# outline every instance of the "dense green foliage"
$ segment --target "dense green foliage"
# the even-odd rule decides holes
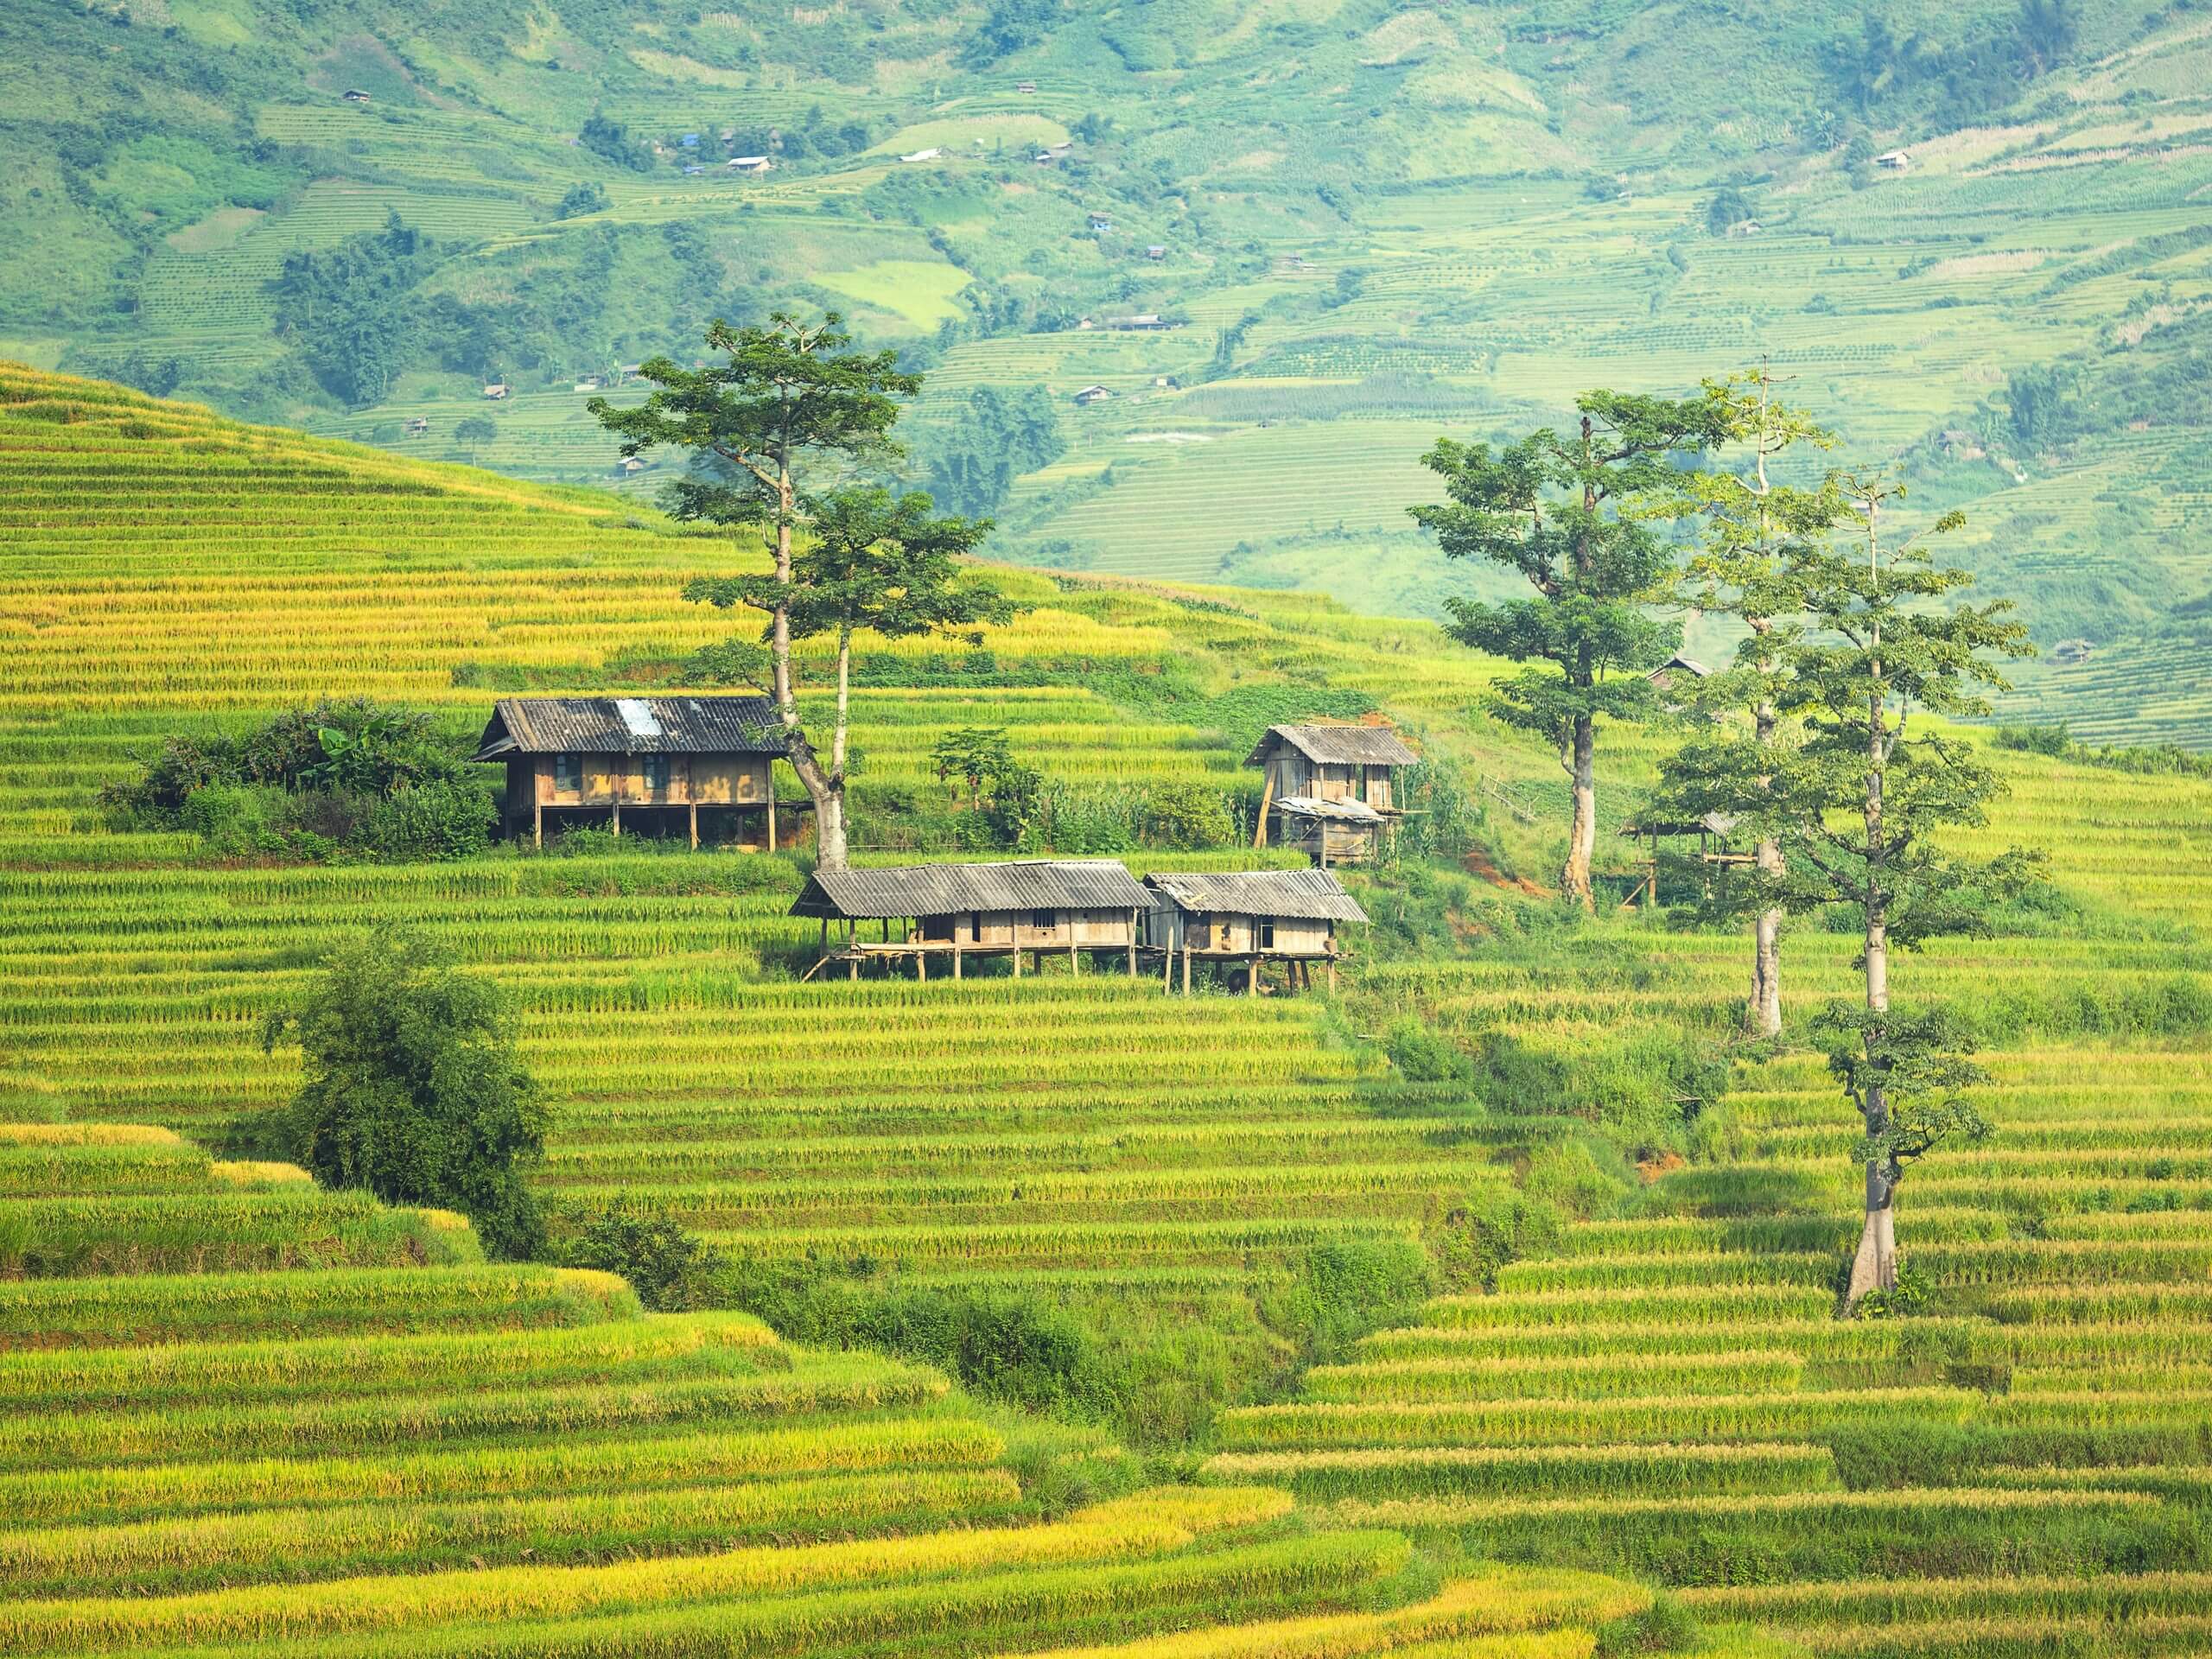
[[[385,1202],[445,1207],[467,1214],[496,1255],[528,1258],[543,1248],[543,1224],[537,1201],[524,1184],[525,1166],[541,1153],[547,1116],[541,1096],[515,1049],[507,1007],[495,984],[454,969],[449,957],[418,934],[379,931],[333,950],[319,982],[293,1005],[271,1014],[264,1029],[264,1047],[296,1041],[305,1052],[307,1077],[283,1119],[283,1138],[301,1165],[333,1186],[366,1188]]]
[[[289,710],[243,733],[169,736],[147,758],[142,777],[103,785],[100,799],[120,823],[132,827],[190,830],[213,855],[326,859],[350,855],[396,861],[463,858],[488,848],[494,812],[482,782],[425,714],[378,705],[368,698],[324,699],[308,709]]]

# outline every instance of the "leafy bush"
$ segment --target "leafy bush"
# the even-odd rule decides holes
[[[490,844],[496,814],[483,790],[459,782],[435,781],[403,786],[372,804],[355,833],[358,844],[381,861],[396,862],[459,859],[482,853]]]
[[[122,825],[188,830],[200,836],[205,850],[219,856],[280,856],[318,861],[346,853],[393,861],[464,857],[486,848],[495,817],[487,791],[459,752],[434,734],[431,715],[358,699],[324,700],[308,709],[288,710],[244,733],[170,736],[147,759],[140,779],[103,786],[100,801]]]
[[[291,1156],[329,1186],[365,1188],[387,1203],[456,1209],[469,1216],[488,1253],[510,1259],[530,1259],[543,1247],[543,1222],[522,1171],[541,1151],[548,1113],[517,1052],[503,994],[491,979],[456,972],[448,956],[419,935],[382,930],[332,951],[319,981],[297,1002],[270,1013],[264,1026],[264,1050],[296,1040],[304,1051],[307,1078],[284,1115],[283,1132]]]
[[[1196,850],[1232,844],[1236,837],[1236,826],[1219,791],[1195,782],[1157,785],[1146,792],[1141,809],[1143,841],[1147,846],[1178,850]]]
[[[645,1308],[657,1312],[686,1312],[715,1305],[719,1276],[728,1269],[728,1258],[704,1239],[686,1230],[667,1212],[618,1198],[608,1205],[567,1219],[575,1230],[556,1252],[563,1265],[613,1273],[628,1281]]]

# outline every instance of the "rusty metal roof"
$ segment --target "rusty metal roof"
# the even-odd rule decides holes
[[[1317,764],[1408,765],[1417,762],[1420,758],[1388,727],[1345,724],[1306,724],[1271,726],[1244,763],[1248,766],[1262,766],[1278,742],[1287,744]]]
[[[790,911],[791,915],[861,918],[925,917],[969,912],[1042,909],[1132,911],[1150,908],[1153,897],[1119,861],[1109,860],[1037,860],[999,862],[817,870]]]
[[[1386,815],[1362,801],[1351,798],[1337,799],[1303,796],[1280,797],[1274,804],[1277,810],[1290,817],[1370,825],[1384,823]]]
[[[1151,873],[1145,877],[1145,884],[1181,910],[1191,914],[1230,914],[1366,922],[1368,918],[1361,906],[1347,893],[1333,874],[1319,868],[1229,873]]]
[[[500,698],[474,759],[480,761],[497,760],[512,754],[665,753],[781,755],[787,744],[771,700],[760,696],[724,696],[645,698]]]

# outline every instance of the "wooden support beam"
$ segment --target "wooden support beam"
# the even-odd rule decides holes
[[[533,847],[543,849],[543,800],[533,800]]]
[[[1017,938],[1012,951],[1013,977],[1017,980],[1021,976],[1021,952]]]
[[[613,804],[611,811],[612,835],[618,839],[621,832],[620,799],[617,798]]]
[[[956,923],[953,942],[952,956],[953,963],[953,977],[956,982],[963,979],[963,952]]]
[[[1256,996],[1258,990],[1261,960],[1256,955],[1249,959],[1247,996]]]
[[[1130,914],[1130,932],[1128,948],[1128,974],[1133,980],[1137,975],[1137,931],[1138,912],[1133,909]]]
[[[1192,953],[1190,944],[1185,936],[1182,950],[1181,988],[1184,995],[1187,996],[1191,994],[1192,983]]]
[[[1253,846],[1256,849],[1264,849],[1267,844],[1268,816],[1271,807],[1274,781],[1274,768],[1270,766],[1266,768],[1262,798],[1258,812]]]
[[[777,820],[772,771],[772,762],[771,762],[766,800],[766,832],[767,851],[772,854],[777,850]]]
[[[700,843],[696,801],[689,804],[689,819],[690,843],[692,849],[696,850]]]

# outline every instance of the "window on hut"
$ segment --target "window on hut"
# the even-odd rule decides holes
[[[1056,925],[1056,912],[1049,909],[1033,910],[1030,925],[1034,929],[1049,931]]]
[[[554,787],[556,792],[571,793],[579,791],[581,787],[581,771],[580,756],[563,753],[554,758]]]
[[[644,789],[650,794],[663,794],[668,787],[669,765],[667,756],[660,754],[651,754],[643,757],[642,766]]]
[[[1262,919],[1256,925],[1257,948],[1263,950],[1273,949],[1274,943],[1274,923],[1270,919]]]

